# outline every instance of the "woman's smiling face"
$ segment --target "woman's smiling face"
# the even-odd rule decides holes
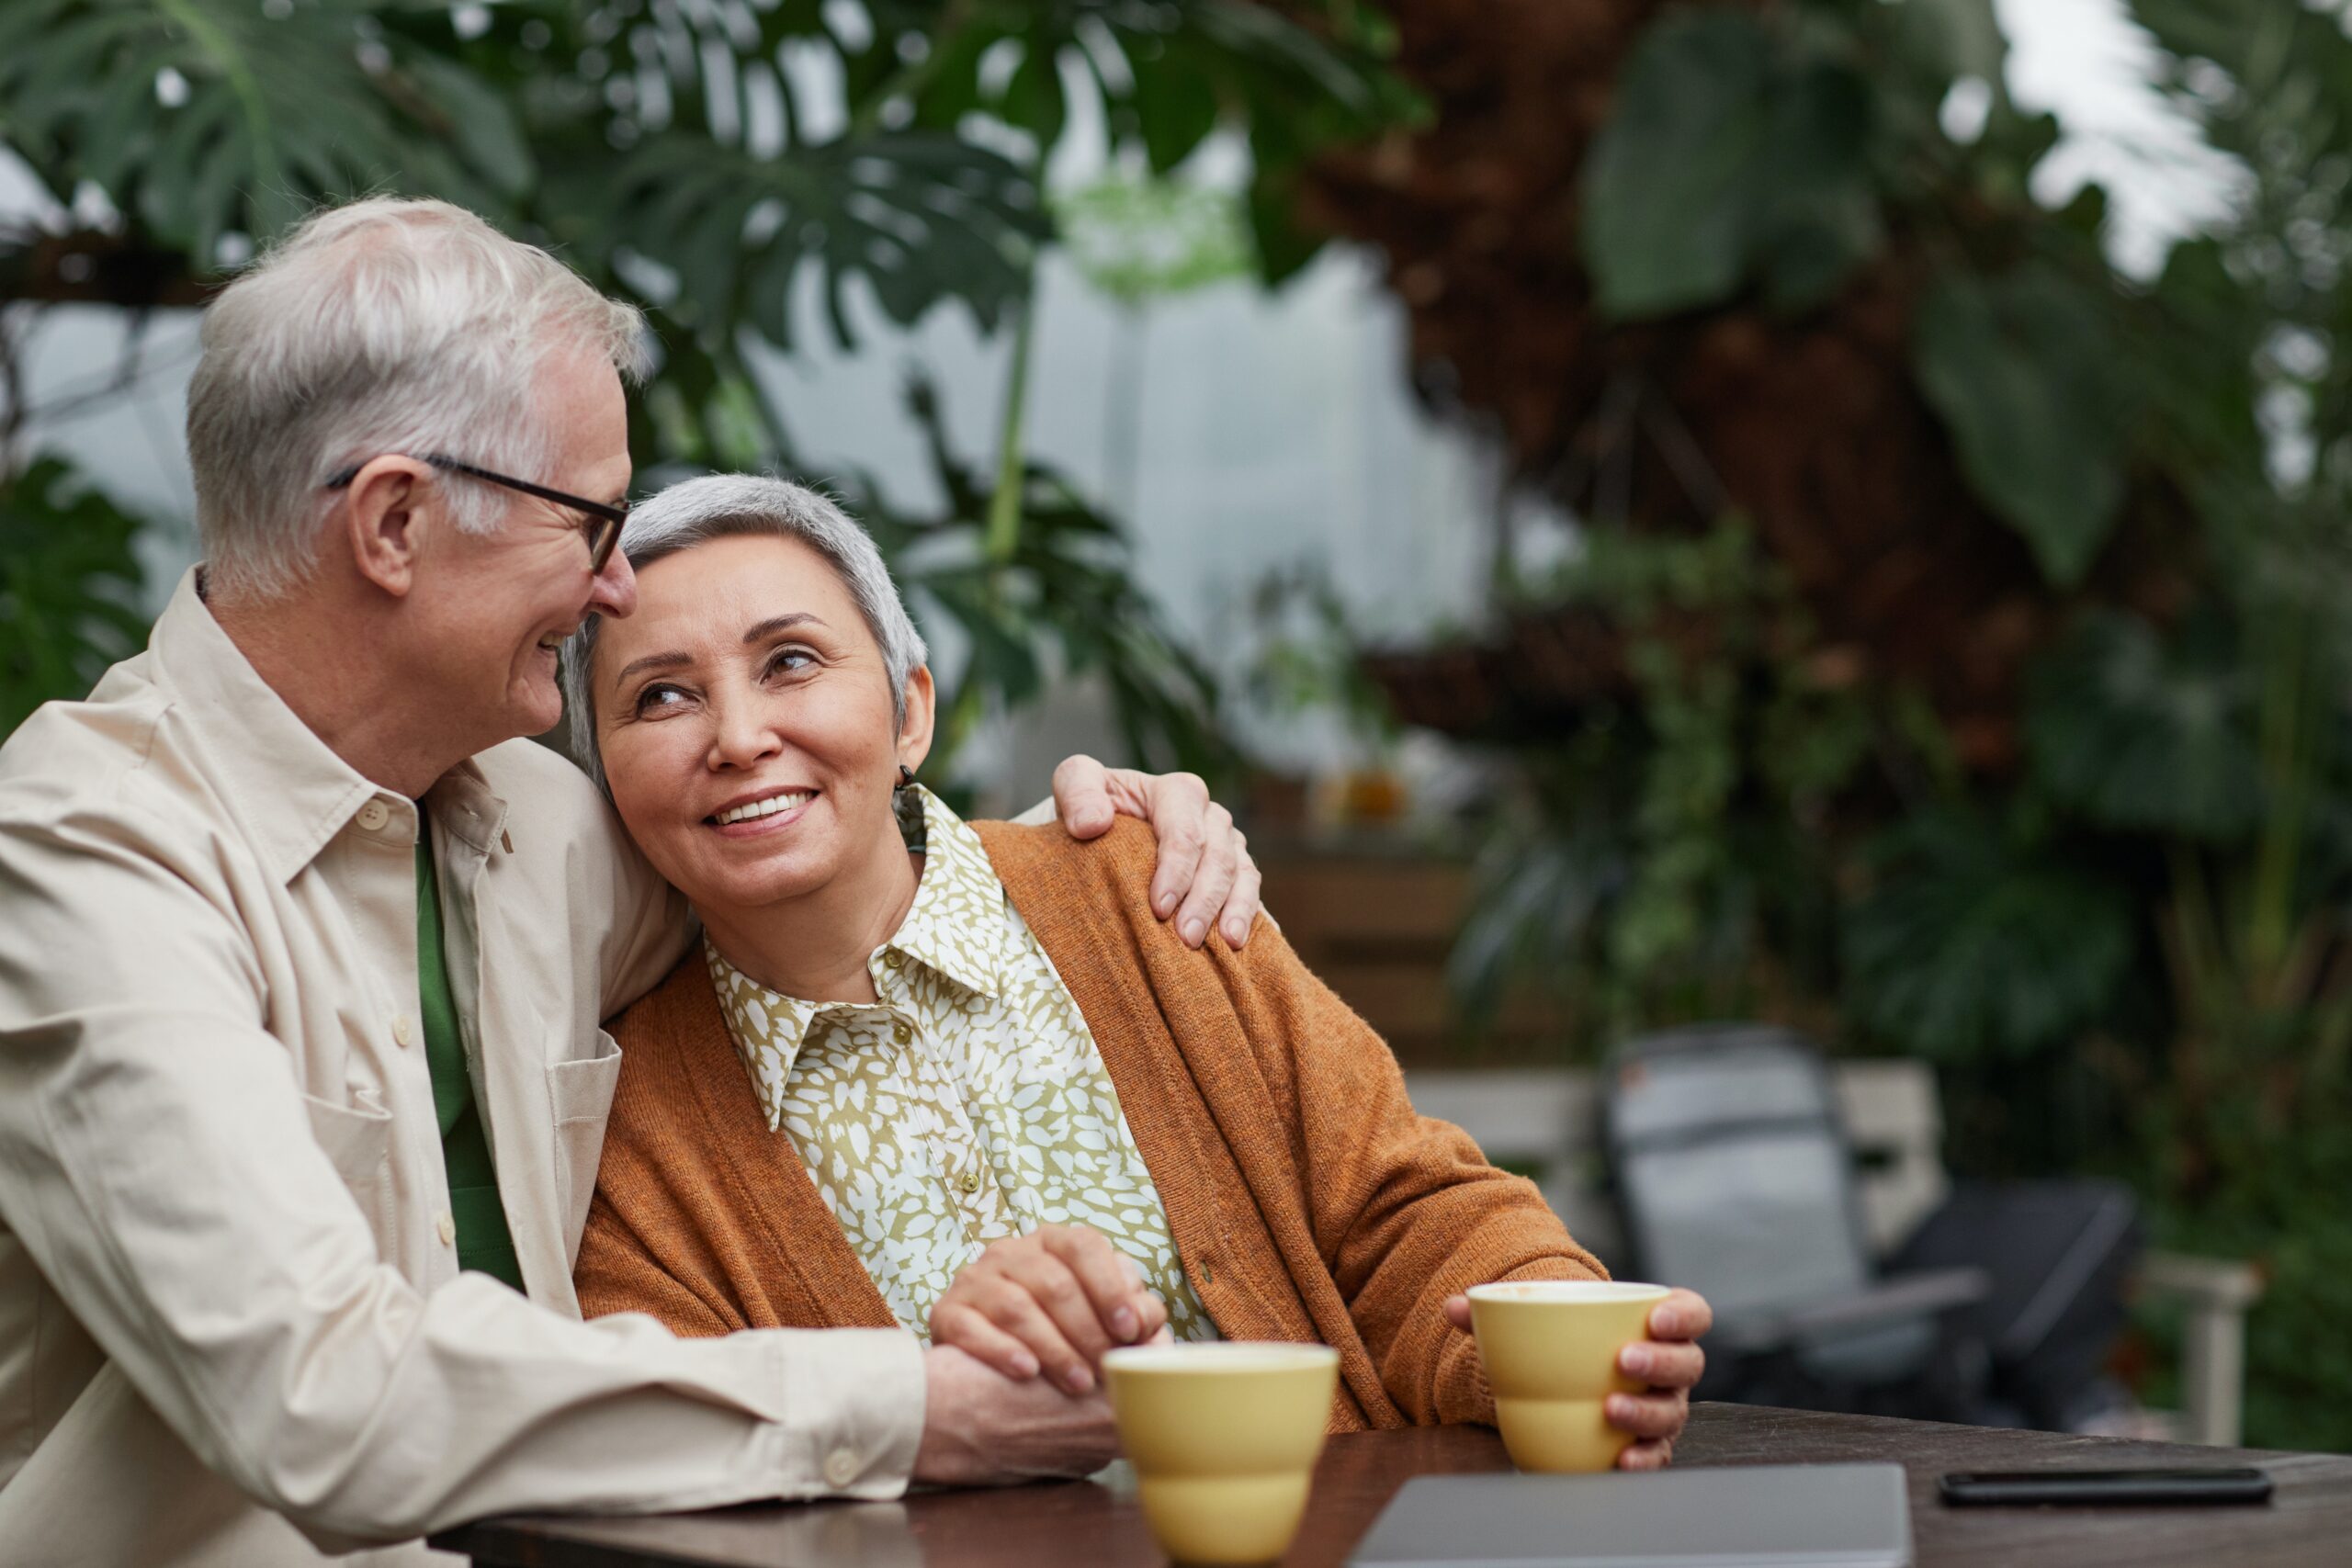
[[[918,766],[929,745],[932,714],[931,677],[920,669],[909,682],[906,726],[893,728],[893,693],[882,651],[844,582],[825,557],[797,538],[762,535],[716,537],[655,561],[639,572],[637,613],[600,626],[591,674],[598,743],[614,801],[631,835],[657,869],[704,911],[754,908],[808,895],[903,859],[891,804],[900,765]]]

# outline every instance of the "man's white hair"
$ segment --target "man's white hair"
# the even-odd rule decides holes
[[[383,455],[446,456],[543,483],[558,436],[543,415],[539,379],[549,362],[571,353],[594,354],[634,380],[648,367],[645,324],[635,308],[604,298],[545,251],[509,239],[474,214],[444,202],[375,198],[320,211],[304,221],[212,300],[202,320],[202,355],[188,394],[187,436],[209,590],[232,598],[276,598],[303,581],[315,562],[321,527],[337,498],[325,485],[337,472]],[[474,534],[493,529],[510,500],[492,486],[435,471],[457,525]]]
[[[893,734],[905,724],[907,682],[929,655],[872,537],[831,500],[813,490],[775,478],[753,475],[714,475],[681,481],[634,507],[616,544],[635,570],[709,540],[728,536],[763,536],[801,540],[827,560],[845,585],[880,649],[892,696]],[[601,616],[592,613],[567,642],[563,661],[565,694],[575,757],[597,784],[610,794],[600,754],[591,674]]]

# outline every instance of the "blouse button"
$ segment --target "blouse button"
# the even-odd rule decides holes
[[[980,1185],[979,1177],[977,1169],[967,1168],[959,1179],[959,1185],[963,1192],[967,1196],[976,1194]]]
[[[904,1045],[910,1043],[911,1039],[911,1029],[902,1022],[893,1030],[893,1038],[898,1044]]]
[[[903,961],[901,954],[894,950],[886,953],[883,961],[886,967],[894,971],[901,967]]]

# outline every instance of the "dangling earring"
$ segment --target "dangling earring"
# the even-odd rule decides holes
[[[902,792],[915,782],[915,777],[911,769],[904,764],[900,764],[899,769],[899,778],[895,789]]]

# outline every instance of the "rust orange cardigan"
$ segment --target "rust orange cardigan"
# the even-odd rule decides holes
[[[1077,1002],[1099,1048],[1198,1297],[1226,1337],[1329,1343],[1342,1357],[1334,1430],[1494,1418],[1471,1340],[1442,1321],[1442,1301],[1471,1284],[1501,1279],[1606,1277],[1598,1262],[1572,1240],[1530,1182],[1491,1167],[1460,1129],[1414,1113],[1394,1057],[1375,1033],[1310,974],[1269,921],[1236,953],[1213,934],[1203,951],[1189,950],[1147,905],[1156,848],[1148,828],[1124,818],[1105,838],[1080,844],[1057,828],[976,824],[997,873]],[[647,1311],[684,1336],[713,1336],[747,1327],[894,1326],[893,1317],[786,1136],[770,1132],[697,951],[614,1025],[625,1054],[575,1280],[587,1314]]]

